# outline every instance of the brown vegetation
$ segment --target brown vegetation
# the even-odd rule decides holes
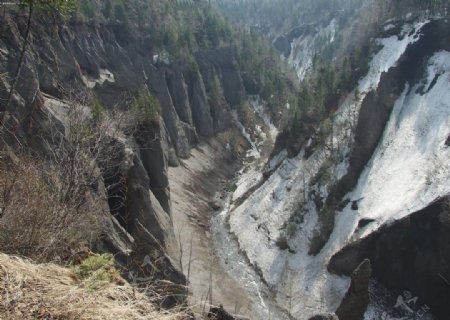
[[[88,245],[87,241],[95,239],[99,234],[97,207],[89,205],[88,202],[80,203],[74,200],[62,201],[60,192],[55,192],[66,182],[57,180],[61,177],[59,172],[40,161],[26,157],[14,160],[7,160],[4,154],[0,166],[0,202],[2,214],[0,221],[0,250],[7,253],[24,255],[40,261],[66,260],[76,248],[82,245]],[[85,207],[89,206],[89,210]]]
[[[9,319],[116,319],[124,320],[133,319],[147,319],[164,320],[187,319],[187,315],[181,310],[161,311],[150,296],[132,287],[123,280],[118,283],[105,281],[103,285],[93,290],[87,283],[92,280],[92,276],[79,280],[75,271],[52,264],[34,264],[22,258],[0,254],[0,318]]]

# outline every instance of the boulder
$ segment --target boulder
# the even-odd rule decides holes
[[[349,275],[358,264],[365,259],[370,259],[374,278],[385,287],[396,292],[407,290],[418,296],[422,302],[428,305],[436,317],[445,319],[450,312],[449,297],[449,287],[447,279],[450,279],[450,225],[450,212],[448,208],[449,196],[439,200],[425,208],[391,224],[383,226],[370,235],[349,244],[331,258],[328,268],[329,272],[341,275]]]
[[[217,320],[236,320],[236,318],[229,313],[224,309],[222,305],[218,306],[220,307],[211,306],[208,315],[208,319]]]
[[[369,293],[368,289],[370,277],[372,272],[370,260],[366,259],[354,270],[351,276],[351,284],[343,300],[337,310],[336,313],[340,319],[351,320],[360,320],[364,319],[364,314],[369,303]]]

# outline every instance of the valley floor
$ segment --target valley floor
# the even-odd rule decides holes
[[[221,199],[214,199],[216,192],[226,187],[227,181],[233,176],[235,163],[224,149],[222,144],[213,138],[209,143],[204,143],[191,150],[191,158],[182,161],[179,167],[169,168],[169,178],[171,189],[172,212],[175,236],[177,244],[175,251],[172,256],[181,261],[183,273],[188,277],[192,294],[190,298],[190,302],[196,313],[201,313],[206,302],[206,307],[211,302],[216,305],[222,304],[226,310],[248,316],[254,312],[250,300],[245,291],[222,267],[215,255],[212,238],[209,226],[211,217],[214,212],[213,206],[221,206]]]

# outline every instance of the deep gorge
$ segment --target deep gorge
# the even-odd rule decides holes
[[[431,307],[426,316],[444,320],[448,312],[450,268],[448,225],[450,107],[449,103],[450,43],[446,13],[406,1],[396,4],[386,0],[375,9],[366,1],[338,0],[328,8],[325,1],[315,4],[287,3],[275,10],[272,3],[260,2],[258,11],[249,10],[256,2],[210,4],[205,1],[92,1],[82,1],[70,16],[37,10],[30,20],[31,31],[10,103],[11,81],[19,63],[28,21],[27,11],[18,6],[4,7],[0,36],[0,144],[1,148],[0,251],[8,255],[29,257],[34,262],[76,266],[93,256],[109,254],[120,278],[141,293],[151,287],[157,310],[181,310],[180,319],[233,319],[285,319],[336,318],[337,309],[341,320],[378,319],[383,316],[417,316],[416,308],[408,313],[354,296],[370,296],[373,280],[390,293],[387,304],[396,304],[391,298],[407,290]],[[18,307],[11,301],[0,307],[0,316],[13,319]],[[304,8],[305,24],[294,18],[294,8]],[[31,320],[35,315],[25,309],[19,311]],[[314,22],[305,15],[319,11]],[[234,10],[245,9],[240,17]]]

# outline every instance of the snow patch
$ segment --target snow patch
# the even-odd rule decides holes
[[[239,118],[236,111],[234,109],[232,112],[232,116],[234,120],[235,123],[240,131],[242,136],[246,139],[250,146],[250,148],[247,152],[246,157],[250,158],[259,159],[261,156],[260,152],[257,145],[255,141],[252,140],[250,135],[247,131],[245,127],[239,119]]]
[[[314,56],[318,50],[316,48],[318,40],[326,44],[334,43],[337,27],[337,23],[336,19],[332,19],[326,27],[321,27],[316,32],[302,36],[294,40],[291,44],[291,49],[289,57],[287,58],[288,64],[296,70],[297,75],[300,80],[303,80],[312,67]]]
[[[329,274],[326,269],[326,265],[333,254],[340,250],[355,237],[354,232],[360,218],[377,219],[361,236],[368,234],[380,225],[402,217],[425,206],[434,200],[450,192],[449,148],[444,143],[450,131],[450,52],[439,52],[430,61],[426,83],[428,89],[436,74],[441,75],[435,85],[425,94],[416,93],[416,88],[406,89],[396,103],[381,143],[360,179],[351,199],[365,198],[359,203],[359,211],[352,211],[349,206],[335,216],[335,227],[328,242],[317,256],[308,255],[309,245],[318,223],[318,215],[314,205],[308,197],[308,184],[332,153],[324,149],[315,151],[308,159],[304,159],[304,150],[292,160],[281,154],[271,160],[268,167],[275,172],[239,206],[230,208],[229,217],[230,229],[237,236],[241,250],[245,251],[250,261],[260,269],[266,282],[277,291],[277,301],[287,309],[290,299],[295,299],[293,314],[303,320],[316,313],[334,311],[348,288],[350,279]],[[374,56],[367,75],[358,84],[358,94],[350,93],[334,117],[334,138],[330,141],[331,145],[338,145],[341,158],[336,167],[332,168],[334,179],[339,179],[346,173],[348,165],[347,153],[353,138],[347,122],[357,119],[361,103],[366,94],[378,86],[382,73],[393,67],[409,45],[419,39],[421,29],[428,20],[404,26],[401,38],[396,36],[377,40],[382,47]],[[295,254],[280,250],[276,244],[298,203],[303,203],[307,212],[302,223],[289,243]],[[262,178],[256,172],[250,172],[241,176],[235,195],[239,196]],[[324,187],[319,193],[328,194]]]
[[[396,35],[388,38],[378,39],[377,42],[384,47],[372,58],[368,75],[363,80],[359,82],[358,89],[360,93],[371,91],[377,87],[383,72],[387,72],[392,67],[393,67],[398,60],[405,51],[407,46],[417,41],[420,37],[421,30],[430,20],[424,20],[426,21],[421,21],[414,24],[408,24],[404,26],[400,38]]]
[[[368,218],[377,220],[377,224],[373,224],[360,236],[364,236],[371,232],[379,225],[394,220],[400,219],[407,215],[423,208],[433,201],[450,193],[450,149],[444,145],[450,131],[450,53],[442,51],[434,55],[430,60],[428,67],[428,75],[426,81],[426,87],[430,86],[436,75],[444,72],[430,91],[424,94],[417,93],[418,87],[406,88],[401,96],[396,102],[390,119],[381,142],[377,148],[371,162],[362,174],[352,198],[364,198],[360,201],[358,212],[361,218]]]
[[[394,29],[395,27],[395,25],[393,24],[389,24],[384,27],[384,31],[388,31]]]
[[[99,77],[97,79],[92,77],[91,76],[82,74],[81,76],[84,83],[88,88],[94,88],[97,84],[102,85],[106,81],[113,83],[115,82],[115,78],[113,73],[107,69],[100,69],[99,73]]]
[[[269,115],[265,110],[265,104],[261,99],[259,96],[250,96],[249,100],[251,105],[255,111],[258,116],[262,119],[265,125],[269,128],[269,132],[272,139],[273,140],[275,140],[278,134],[278,130],[276,126],[273,123]]]

